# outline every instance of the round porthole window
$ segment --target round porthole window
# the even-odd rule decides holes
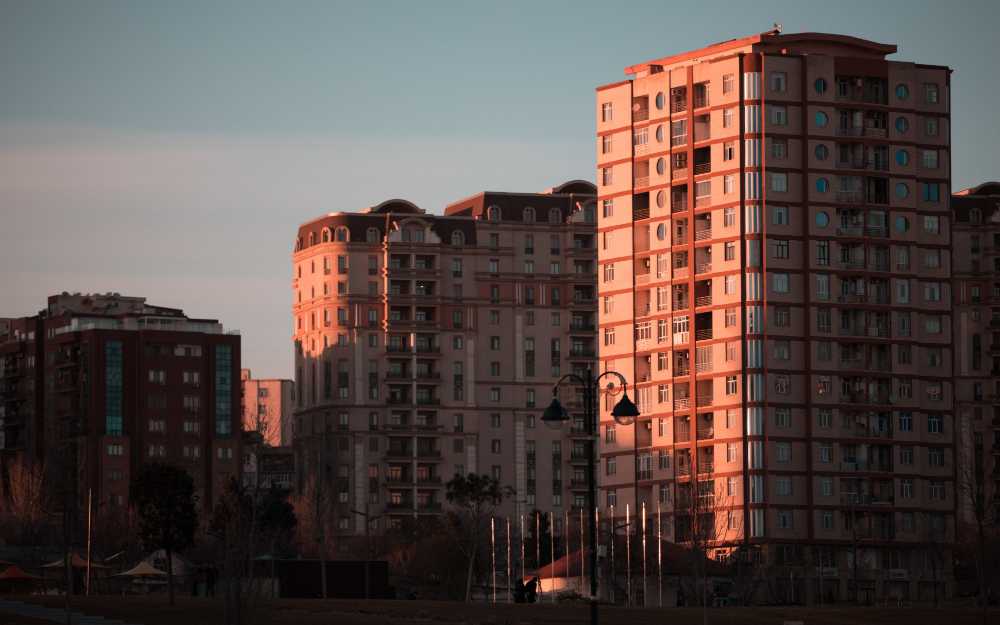
[[[901,199],[906,198],[909,192],[908,187],[905,183],[899,183],[896,187],[896,195]]]
[[[664,106],[665,100],[664,94],[661,92],[657,94],[655,102],[657,109],[662,110]]]
[[[908,122],[906,118],[902,117],[898,117],[895,121],[895,126],[898,132],[905,132],[908,128]]]
[[[815,155],[818,160],[825,160],[828,156],[828,148],[824,145],[820,145],[815,148]]]
[[[661,223],[657,228],[657,238],[661,241],[665,239],[666,233],[666,229],[665,225]]]
[[[907,232],[909,225],[908,219],[904,217],[899,217],[896,221],[896,227],[899,232]]]
[[[909,157],[907,152],[904,150],[898,150],[896,153],[896,160],[899,165],[907,165]]]
[[[899,84],[896,88],[895,92],[898,99],[905,99],[908,95],[908,88],[904,84]]]
[[[814,83],[814,87],[817,93],[824,93],[827,88],[827,81],[823,78],[818,78]]]
[[[657,206],[662,209],[665,205],[666,200],[666,196],[665,191],[661,190],[657,193],[656,200]]]
[[[817,126],[821,127],[825,127],[828,122],[828,116],[823,112],[821,111],[816,113],[815,118],[815,122]]]
[[[829,218],[827,213],[821,211],[817,213],[816,218],[816,222],[819,227],[823,228],[827,226],[829,222]]]
[[[664,133],[663,126],[659,125],[656,130],[655,135],[657,142],[662,143],[664,139]]]
[[[665,172],[665,161],[662,157],[657,160],[656,167],[657,173],[662,176]]]
[[[824,178],[819,178],[816,182],[816,188],[819,193],[825,193],[829,190],[829,185],[828,181]]]

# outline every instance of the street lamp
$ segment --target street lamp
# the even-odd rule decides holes
[[[638,409],[627,396],[627,382],[621,374],[613,371],[608,371],[593,378],[592,370],[588,368],[585,379],[576,374],[569,374],[561,378],[553,387],[553,401],[545,410],[541,419],[551,429],[561,429],[569,420],[569,416],[556,397],[558,387],[564,380],[576,381],[584,390],[583,399],[585,419],[585,428],[588,438],[588,472],[590,531],[590,560],[591,594],[590,600],[591,612],[591,625],[597,625],[597,581],[596,577],[597,541],[595,454],[595,443],[598,425],[597,408],[598,382],[605,376],[615,376],[620,380],[623,390],[623,397],[614,407],[611,413],[616,422],[624,426],[632,425],[640,414]],[[611,382],[607,390],[614,388]]]
[[[369,516],[369,504],[366,504],[364,513],[353,509],[351,511],[356,514],[365,517],[366,521],[365,536],[365,600],[370,599],[370,581],[369,564],[370,560],[369,551],[369,531],[372,522],[378,519],[382,515],[378,515],[373,517]]]

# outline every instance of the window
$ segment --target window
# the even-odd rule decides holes
[[[607,507],[617,507],[617,494],[616,489],[608,489],[606,497]]]
[[[728,161],[735,160],[735,151],[734,142],[730,141],[723,144],[723,161]]]
[[[787,74],[784,72],[771,72],[771,87],[772,91],[787,91]]]
[[[500,401],[500,388],[492,388],[490,392],[490,397],[491,401],[496,402]]]
[[[819,426],[822,428],[830,428],[832,419],[832,413],[831,409],[819,409]]]
[[[928,462],[929,466],[933,466],[940,467],[944,466],[944,453],[943,448],[928,448]]]
[[[771,190],[777,192],[787,192],[788,188],[788,173],[771,173],[772,181]]]
[[[735,175],[724,175],[724,193],[726,194],[735,193]]]
[[[605,122],[612,121],[612,103],[602,103],[602,121]]]
[[[772,114],[771,119],[772,124],[777,125],[787,125],[787,106],[782,106],[772,105],[771,110]]]
[[[736,275],[725,275],[724,292],[726,294],[734,294],[736,291]]]
[[[831,459],[832,453],[832,443],[824,443],[826,442],[820,444],[821,454],[821,460],[828,463]]]
[[[935,103],[939,102],[938,95],[938,84],[934,83],[923,83],[923,98],[924,102]]]
[[[816,241],[816,265],[830,265],[830,241]]]
[[[939,133],[939,117],[925,117],[923,125],[924,127],[924,134],[930,136],[937,136]]]
[[[737,308],[726,308],[725,311],[725,327],[734,327],[738,324],[736,322],[737,312]]]
[[[790,308],[786,306],[775,306],[773,310],[774,314],[774,322],[776,326],[790,326]]]
[[[833,482],[832,477],[828,476],[820,476],[820,484],[821,488],[820,491],[821,495],[826,496],[832,496],[833,492]]]
[[[913,479],[903,478],[900,481],[900,497],[906,499],[913,498]]]
[[[605,328],[604,345],[606,346],[615,345],[615,338],[614,327]]]
[[[791,460],[791,444],[787,442],[778,442],[776,444],[777,460],[786,462]]]
[[[723,112],[723,127],[732,127],[734,124],[735,112],[735,108],[726,108]]]
[[[772,223],[775,225],[787,226],[789,222],[788,215],[788,207],[778,206],[772,206]]]
[[[776,480],[777,492],[778,495],[791,495],[791,476],[777,476]]]
[[[932,500],[944,500],[944,485],[943,481],[936,481],[932,480],[929,484],[929,498]]]
[[[738,393],[738,380],[737,376],[726,376],[726,395],[733,395]]]
[[[724,227],[730,227],[735,226],[736,221],[735,208],[731,207],[724,210]]]
[[[925,168],[929,168],[934,169],[938,168],[939,156],[938,150],[929,150],[925,149],[923,162]]]
[[[927,429],[928,433],[943,433],[943,417],[939,414],[929,414],[927,417]]]
[[[939,282],[925,282],[925,300],[930,301],[940,301],[941,297],[941,287]]]
[[[610,282],[614,281],[614,263],[608,263],[604,265],[604,282]]]
[[[790,357],[790,342],[786,340],[774,340],[774,357],[777,359],[788,360]]]
[[[789,257],[789,251],[788,240],[773,239],[773,253],[775,258],[788,259]]]
[[[817,308],[817,332],[831,332],[830,308]]]
[[[913,512],[902,512],[901,515],[901,531],[909,532],[913,532],[915,528],[915,522],[914,524],[915,517]]]
[[[108,445],[108,456],[123,456],[123,445]]]
[[[779,509],[777,512],[777,525],[779,529],[792,529],[792,510],[783,510]]]
[[[787,139],[772,139],[772,157],[777,158],[787,158],[788,154],[788,143]]]
[[[786,394],[791,392],[790,385],[790,375],[775,375],[775,390],[777,393]]]
[[[738,455],[738,445],[735,443],[727,443],[727,462],[736,462],[739,460]]]
[[[772,273],[772,287],[774,292],[781,292],[785,293],[789,292],[789,283],[788,274],[780,273]]]
[[[898,429],[901,431],[912,431],[912,412],[900,412],[898,416],[898,421],[899,425]]]
[[[913,465],[913,446],[900,446],[899,456],[900,460],[900,464]]]
[[[941,315],[931,315],[929,314],[925,316],[925,332],[932,334],[940,334],[942,330]]]
[[[788,408],[775,408],[775,425],[778,427],[791,427],[790,409]]]
[[[616,425],[606,425],[605,428],[605,440],[608,444],[616,441]]]
[[[831,361],[831,343],[828,341],[818,341],[818,359],[822,361]]]
[[[821,300],[825,300],[830,298],[830,276],[827,274],[818,274],[816,277],[817,283],[817,298]]]
[[[613,167],[605,167],[602,171],[603,186],[608,186],[612,185],[613,181]]]
[[[602,137],[602,153],[606,154],[612,152],[613,145],[612,142],[612,135],[609,134]]]
[[[606,461],[606,475],[615,475],[617,467],[616,466],[616,457],[609,457]]]

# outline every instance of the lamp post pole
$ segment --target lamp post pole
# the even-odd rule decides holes
[[[601,374],[594,378],[592,370],[588,367],[585,379],[576,374],[569,374],[561,378],[553,387],[553,401],[541,417],[548,427],[555,429],[561,428],[569,420],[569,416],[556,397],[558,386],[565,380],[574,381],[583,387],[585,426],[588,437],[588,481],[590,528],[590,551],[589,555],[591,590],[590,605],[591,625],[597,625],[598,590],[597,585],[597,527],[596,464],[595,458],[598,423],[597,411],[598,383],[604,376],[616,376],[623,386],[623,398],[615,406],[611,413],[619,424],[631,425],[639,414],[637,407],[627,398],[627,382],[621,374],[611,371]]]
[[[369,566],[370,562],[369,549],[369,537],[371,522],[380,518],[380,515],[369,517],[369,504],[366,503],[365,512],[361,512],[356,510],[351,510],[356,514],[363,516],[366,520],[365,535],[365,600],[370,599],[370,575]]]

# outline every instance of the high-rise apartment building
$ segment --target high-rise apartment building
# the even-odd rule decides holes
[[[216,320],[188,318],[181,310],[148,305],[144,298],[94,294],[65,294],[48,297],[48,306],[37,315],[9,320],[8,332],[0,338],[0,454],[5,475],[15,466],[44,468],[55,486],[76,491],[84,503],[89,488],[96,500],[115,506],[126,504],[131,476],[142,462],[174,462],[188,470],[195,481],[201,513],[209,514],[222,480],[238,473],[241,454],[240,419],[240,389],[235,379],[240,369],[240,337],[237,331],[226,331]]]
[[[595,187],[576,180],[542,193],[481,193],[446,207],[444,216],[431,215],[407,201],[392,200],[361,212],[330,214],[300,225],[293,257],[296,398],[293,435],[298,491],[320,478],[336,493],[339,532],[361,532],[365,527],[349,511],[367,505],[392,521],[446,509],[445,483],[457,473],[489,474],[517,490],[500,513],[514,516],[536,506],[557,511],[586,504],[585,437],[580,413],[569,430],[552,432],[539,419],[551,398],[550,388],[563,375],[596,364]],[[569,410],[583,405],[570,401]]]
[[[626,508],[662,511],[664,536],[683,544],[699,529],[697,518],[713,517],[714,540],[723,554],[738,545],[786,570],[781,598],[797,601],[848,600],[855,594],[853,570],[859,567],[858,598],[929,598],[950,592],[950,545],[955,542],[954,426],[951,317],[949,68],[886,60],[896,47],[845,36],[774,31],[626,68],[627,80],[597,88],[597,126],[601,365],[634,380],[641,416],[634,429],[614,425],[609,404],[602,402],[602,506],[623,517]],[[856,538],[864,539],[855,559],[849,549]]]
[[[292,411],[295,394],[294,381],[285,379],[254,379],[249,369],[241,369],[243,429],[247,431],[259,430],[264,438],[263,442],[269,447],[290,446],[292,439]]]
[[[951,204],[953,222],[954,280],[956,418],[962,423],[959,443],[967,455],[959,472],[959,519],[975,524],[977,508],[989,524],[1000,517],[1000,482],[1000,438],[996,435],[1000,427],[1000,182],[989,182],[954,194]],[[981,502],[972,501],[973,492],[982,498]]]

